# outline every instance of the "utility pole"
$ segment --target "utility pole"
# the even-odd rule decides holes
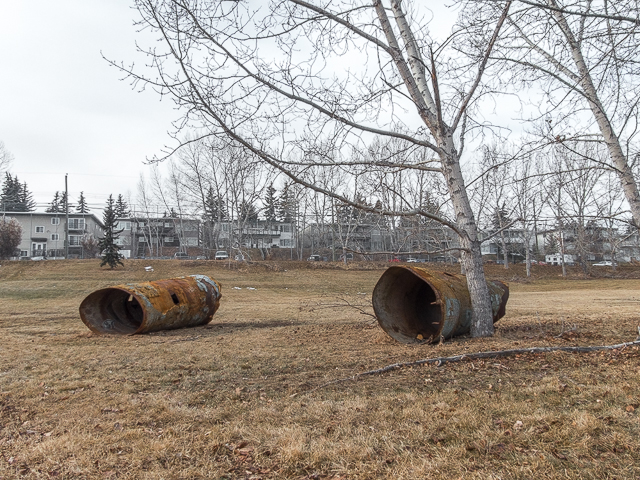
[[[68,205],[69,207],[68,186],[68,174],[65,174],[65,215],[66,219],[65,226],[65,259],[68,259],[69,249],[69,210]]]

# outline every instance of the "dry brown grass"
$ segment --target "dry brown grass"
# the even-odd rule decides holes
[[[639,320],[640,290],[637,270],[623,269],[616,278],[589,279],[574,271],[568,280],[559,279],[557,269],[538,267],[533,280],[525,280],[522,270],[490,268],[490,276],[513,282],[506,317],[499,322],[496,336],[489,339],[460,338],[440,345],[405,346],[390,339],[366,316],[340,303],[367,304],[382,267],[368,264],[363,268],[300,264],[259,264],[228,269],[215,262],[129,261],[124,270],[100,270],[95,261],[4,263],[0,270],[0,478],[110,478],[117,479],[265,478],[581,478],[640,478],[639,354],[638,349],[583,355],[561,353],[405,369],[311,391],[324,383],[392,363],[470,352],[534,346],[611,344],[635,339]],[[223,284],[223,300],[211,324],[203,327],[130,337],[93,336],[80,320],[77,309],[83,297],[98,288],[123,282],[149,280],[196,273],[207,274]],[[152,264],[155,272],[146,273],[143,266]]]

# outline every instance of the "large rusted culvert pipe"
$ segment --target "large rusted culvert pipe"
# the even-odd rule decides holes
[[[219,306],[221,295],[220,284],[204,275],[192,275],[177,278],[132,284],[118,285],[93,292],[84,299],[80,306],[80,316],[89,329],[97,333],[120,334],[127,335],[203,325],[209,322]]]
[[[401,343],[421,343],[468,333],[471,327],[472,311],[470,297],[465,276],[407,266],[395,266],[389,268],[382,276],[373,291],[373,307],[381,328],[392,337]],[[504,316],[510,289],[505,283],[498,281],[488,281],[494,322]]]

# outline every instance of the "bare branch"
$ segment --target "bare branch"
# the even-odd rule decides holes
[[[306,395],[329,386],[352,381],[356,381],[364,377],[369,376],[378,375],[409,367],[428,365],[442,366],[447,363],[454,363],[471,360],[490,358],[501,358],[527,354],[533,355],[560,351],[570,353],[588,353],[600,351],[626,349],[624,348],[640,345],[640,340],[613,345],[600,346],[572,347],[565,346],[553,347],[536,347],[530,348],[483,352],[459,355],[448,357],[438,357],[409,362],[396,363],[377,369],[359,373],[353,376],[339,379],[328,382],[305,392]]]

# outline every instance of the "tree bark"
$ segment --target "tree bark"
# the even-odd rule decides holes
[[[459,161],[459,154],[455,148],[452,135],[437,138],[443,152],[441,159],[443,167],[443,172],[455,212],[456,222],[462,232],[459,237],[462,250],[461,259],[467,277],[467,281],[473,312],[471,331],[472,337],[481,337],[492,336],[494,332],[493,321],[493,315],[488,287],[484,273],[480,242],[475,219],[467,193]]]

